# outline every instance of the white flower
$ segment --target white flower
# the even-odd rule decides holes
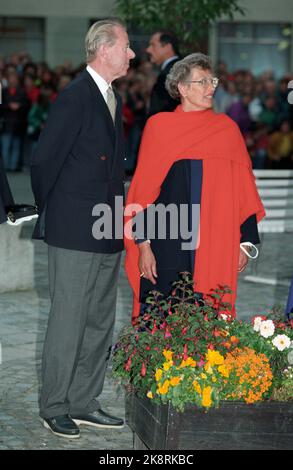
[[[261,336],[267,338],[273,335],[275,330],[275,328],[274,324],[272,320],[264,320],[266,321],[262,321],[260,325],[260,331],[259,329]]]
[[[282,351],[285,349],[289,348],[291,342],[290,339],[287,335],[277,335],[273,340],[272,342],[275,347],[280,351]]]
[[[227,321],[228,317],[228,315],[224,314],[220,314],[221,319],[224,319],[222,320]]]
[[[254,331],[259,332],[260,330],[260,326],[262,322],[263,321],[261,317],[255,317],[254,322]]]

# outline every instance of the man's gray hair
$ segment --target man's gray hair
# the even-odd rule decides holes
[[[212,66],[210,58],[206,55],[201,53],[192,53],[181,60],[176,62],[172,67],[168,75],[167,76],[165,86],[168,92],[173,99],[180,99],[180,93],[178,89],[178,85],[179,83],[189,79],[193,69],[198,68],[205,70],[212,70]]]
[[[114,30],[114,27],[120,27],[126,30],[126,26],[120,19],[116,18],[108,18],[110,19],[101,20],[96,22],[92,25],[88,31],[85,39],[86,59],[87,63],[89,63],[95,59],[97,51],[101,45],[105,43],[112,47],[115,44],[117,37]]]

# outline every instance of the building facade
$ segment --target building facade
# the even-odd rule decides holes
[[[84,61],[84,39],[87,29],[93,20],[110,16],[114,14],[114,0],[37,0],[0,0],[0,55],[5,56],[21,51],[28,51],[32,57],[34,61],[45,61],[53,67],[69,60],[76,66]],[[266,70],[273,69],[277,78],[293,70],[293,4],[291,0],[242,0],[241,5],[245,11],[245,16],[237,15],[232,22],[224,17],[215,25],[211,27],[209,35],[209,52],[215,62],[222,60],[227,63],[229,70],[233,71],[237,69],[250,69],[256,76]],[[139,49],[140,40],[136,35],[131,38],[135,46]],[[146,36],[141,36],[141,43],[145,44]]]

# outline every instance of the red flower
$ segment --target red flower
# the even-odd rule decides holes
[[[185,361],[188,357],[188,347],[186,343],[184,346],[183,354],[184,352],[183,358]]]
[[[157,330],[156,320],[155,319],[153,326],[153,330],[152,328],[151,334],[154,335],[154,334]]]
[[[143,378],[146,374],[146,367],[144,363],[143,362],[140,373]]]
[[[130,371],[132,360],[130,356],[125,366],[125,370],[128,372]]]
[[[164,340],[165,339],[172,337],[172,335],[168,329],[167,328],[164,336]]]

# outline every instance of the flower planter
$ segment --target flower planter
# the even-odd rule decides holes
[[[207,412],[192,406],[188,407],[183,413],[177,412],[171,405],[158,405],[147,399],[140,399],[133,392],[126,396],[126,421],[134,433],[134,449],[169,450],[254,450],[293,449],[293,403],[277,402],[263,402],[252,405],[248,405],[242,402],[223,402],[219,409],[211,409]]]

